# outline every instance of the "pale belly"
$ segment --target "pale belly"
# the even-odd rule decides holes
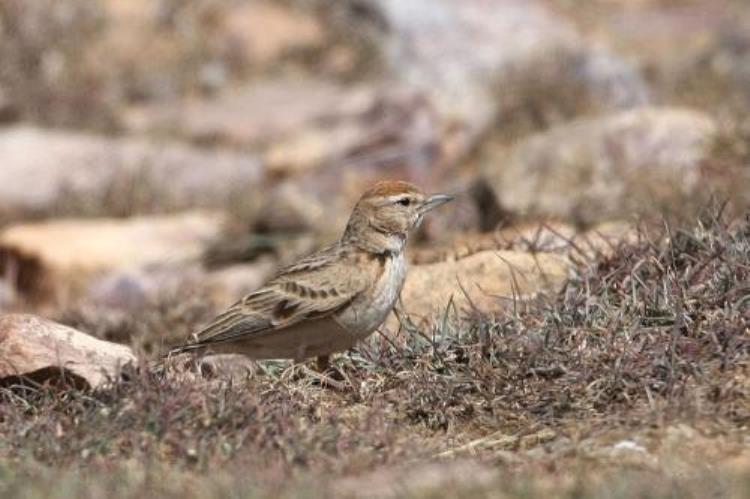
[[[351,332],[358,340],[366,337],[373,332],[384,322],[397,300],[403,285],[406,273],[406,264],[403,255],[389,259],[380,279],[371,292],[360,297],[348,308],[336,317],[337,321],[347,330]]]

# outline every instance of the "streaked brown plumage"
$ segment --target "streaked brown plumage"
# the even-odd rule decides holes
[[[411,184],[399,181],[381,181],[364,193],[354,208],[344,233],[339,241],[283,269],[264,286],[240,300],[208,325],[193,335],[193,342],[170,352],[210,349],[214,352],[242,353],[254,359],[289,358],[299,360],[314,356],[325,362],[331,353],[346,350],[378,328],[391,310],[402,288],[406,272],[404,248],[409,232],[418,226],[426,212],[453,198],[443,194],[427,196]]]

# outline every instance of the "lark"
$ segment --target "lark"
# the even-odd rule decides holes
[[[417,228],[427,212],[453,199],[447,194],[426,195],[413,185],[402,181],[381,181],[366,191],[355,205],[343,234],[337,242],[283,269],[261,288],[245,296],[195,334],[191,342],[174,350],[170,354],[188,351],[208,351],[216,353],[240,353],[254,359],[293,359],[299,362],[317,356],[319,369],[327,368],[330,354],[347,350],[371,334],[382,324],[393,307],[402,289],[407,271],[404,252],[409,234]]]

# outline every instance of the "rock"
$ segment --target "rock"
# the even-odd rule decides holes
[[[433,319],[444,316],[447,307],[452,304],[457,311],[476,309],[484,314],[492,314],[512,307],[514,298],[518,300],[527,299],[542,290],[556,291],[568,276],[568,262],[563,256],[543,253],[535,255],[523,252],[498,250],[494,251],[481,251],[459,259],[410,266],[401,296],[402,310],[416,323],[428,323]],[[397,323],[391,318],[386,325],[393,330]]]
[[[592,448],[588,448],[583,452],[588,458],[618,466],[636,469],[651,470],[658,470],[661,464],[659,458],[653,454],[645,447],[639,443],[633,440],[622,440],[611,446],[603,446],[599,443],[595,443]]]
[[[0,316],[0,382],[5,383],[15,382],[22,377],[28,377],[38,382],[68,378],[73,384],[90,388],[98,388],[110,381],[118,380],[122,368],[136,364],[136,358],[128,347],[100,340],[69,327],[30,315],[16,314]]]
[[[647,449],[635,441],[633,440],[622,440],[613,446],[613,451],[636,452],[640,452],[642,453],[647,452]]]
[[[296,134],[316,129],[316,124],[327,124],[318,128],[322,134],[334,124],[364,114],[373,104],[375,96],[372,88],[357,86],[348,88],[336,83],[322,79],[298,78],[278,78],[274,79],[263,79],[224,93],[212,99],[199,99],[130,109],[126,121],[130,131],[143,133],[157,130],[166,131],[183,136],[194,142],[261,148],[268,146],[276,141],[293,140]]]
[[[0,233],[0,261],[2,268],[16,268],[16,284],[20,291],[36,298],[62,294],[88,282],[93,276],[163,266],[183,266],[200,261],[206,248],[221,235],[225,219],[223,214],[207,212],[190,212],[167,216],[135,217],[127,219],[68,219],[9,226]],[[127,295],[140,295],[131,284],[125,282],[114,287],[120,289]]]
[[[571,225],[554,222],[546,223],[525,223],[489,233],[469,233],[454,235],[454,240],[446,244],[415,248],[407,251],[407,256],[412,264],[418,265],[456,260],[484,251],[510,250],[532,254],[541,252],[558,254],[570,259],[593,259],[601,255],[609,255],[620,242],[634,241],[636,233],[631,225],[620,222],[607,222],[583,231]]]
[[[634,212],[657,209],[681,198],[692,196],[704,187],[701,167],[710,154],[717,134],[717,127],[711,118],[697,111],[669,108],[645,108],[616,114],[602,118],[580,120],[531,137],[486,162],[483,173],[486,182],[494,192],[501,207],[514,213],[561,218],[581,223],[592,223],[606,219],[629,216]]]
[[[491,315],[513,308],[514,300],[527,300],[540,292],[556,293],[567,279],[573,266],[611,253],[619,243],[634,239],[635,233],[632,227],[623,223],[604,223],[584,232],[572,226],[558,223],[543,224],[528,224],[486,234],[463,234],[450,244],[410,249],[407,254],[410,264],[401,298],[402,310],[417,324],[444,317],[447,308],[452,304],[457,312],[465,311]],[[391,332],[398,328],[397,318],[392,314],[385,325]]]
[[[381,46],[387,65],[395,79],[423,92],[439,114],[445,136],[441,142],[454,144],[451,156],[457,157],[469,151],[494,123],[507,126],[515,110],[533,106],[537,115],[552,115],[561,111],[573,114],[589,108],[600,111],[640,106],[648,102],[648,87],[636,70],[617,56],[583,38],[568,21],[545,8],[541,2],[522,0],[468,0],[459,2],[450,0],[421,0],[406,2],[395,0],[365,0],[371,11],[364,21],[381,26]]]
[[[56,211],[73,212],[119,212],[128,215],[135,211],[188,207],[225,207],[229,199],[256,188],[263,175],[259,162],[250,155],[227,152],[213,152],[171,143],[160,143],[137,139],[121,139],[19,126],[0,129],[0,157],[3,167],[0,171],[0,214],[10,216],[49,214]]]

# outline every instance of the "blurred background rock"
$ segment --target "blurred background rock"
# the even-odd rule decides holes
[[[732,209],[742,210],[750,190],[750,6],[739,0],[590,0],[411,0],[0,0],[0,269],[4,275],[3,310],[46,311],[109,338],[126,341],[121,320],[129,310],[165,309],[164,295],[185,304],[188,296],[220,306],[261,283],[274,269],[338,236],[359,193],[377,178],[400,178],[460,194],[455,204],[424,223],[411,258],[429,267],[452,261],[446,268],[419,269],[409,291],[415,312],[427,314],[424,289],[445,300],[466,293],[445,274],[497,275],[496,292],[508,289],[507,261],[495,269],[482,255],[459,265],[454,262],[482,251],[517,250],[499,230],[530,234],[532,224],[554,223],[567,239],[608,224],[607,237],[626,238],[628,221],[692,218],[710,198],[732,199]],[[555,256],[550,271],[558,284],[565,275]],[[182,335],[191,327],[157,327],[152,329]],[[210,314],[211,306],[196,306],[194,322]],[[527,248],[515,259],[526,268]],[[488,308],[500,301],[474,298]]]

